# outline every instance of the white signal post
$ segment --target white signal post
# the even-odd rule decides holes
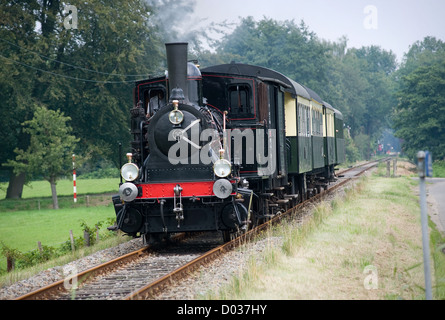
[[[73,186],[74,202],[75,204],[77,201],[77,195],[76,178],[75,161],[75,154],[72,155],[73,172]]]

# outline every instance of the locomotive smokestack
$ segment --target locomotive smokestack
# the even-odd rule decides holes
[[[165,43],[166,47],[168,70],[170,100],[184,100],[185,103],[189,102],[188,95],[187,70],[187,59],[188,43]],[[178,96],[177,88],[182,89],[184,97]]]

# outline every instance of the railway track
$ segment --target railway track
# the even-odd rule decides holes
[[[342,171],[337,182],[333,184],[325,191],[275,217],[267,222],[231,241],[222,245],[220,233],[212,232],[195,235],[188,238],[183,234],[176,236],[173,244],[166,246],[149,246],[65,279],[17,298],[15,300],[36,300],[55,299],[66,300],[70,299],[83,300],[133,300],[154,298],[172,283],[180,282],[201,266],[209,263],[225,253],[242,244],[247,242],[272,225],[279,222],[283,219],[296,214],[304,207],[311,203],[319,201],[340,188],[351,180],[378,165],[379,161],[373,161]]]
[[[203,233],[185,239],[179,242],[166,246],[154,248],[129,263],[110,272],[100,276],[95,279],[84,284],[80,288],[61,296],[56,299],[95,300],[121,300],[133,293],[131,292],[140,290],[142,284],[154,281],[197,258],[206,252],[222,244],[221,235],[214,233]]]

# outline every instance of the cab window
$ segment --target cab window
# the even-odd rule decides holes
[[[244,117],[253,115],[250,99],[251,94],[250,91],[250,86],[243,84],[238,84],[229,86],[228,90],[229,98],[228,100],[229,104],[229,111],[232,115],[232,118],[239,116]]]

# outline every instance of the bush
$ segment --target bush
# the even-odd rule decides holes
[[[2,241],[1,243],[1,247],[0,251],[2,255],[6,257],[7,260],[12,261],[13,267],[14,269],[15,261],[17,261],[19,259],[21,259],[23,255],[19,250],[6,246]],[[4,271],[2,270],[1,270],[2,272]]]
[[[120,173],[119,169],[115,168],[101,168],[93,172],[83,173],[79,174],[79,177],[83,179],[93,179],[112,178],[119,178],[120,176],[119,171]]]
[[[445,160],[438,160],[440,161],[435,161],[433,164],[433,175],[434,177],[438,177],[445,178]]]
[[[347,129],[344,129],[345,143],[345,150],[346,162],[349,163],[353,163],[360,160],[360,153],[352,138],[351,138]]]
[[[20,259],[17,259],[16,266],[17,268],[22,269],[33,266],[37,264],[45,262],[56,257],[60,256],[57,249],[53,247],[42,245],[42,251],[37,249],[30,251],[21,255]]]

